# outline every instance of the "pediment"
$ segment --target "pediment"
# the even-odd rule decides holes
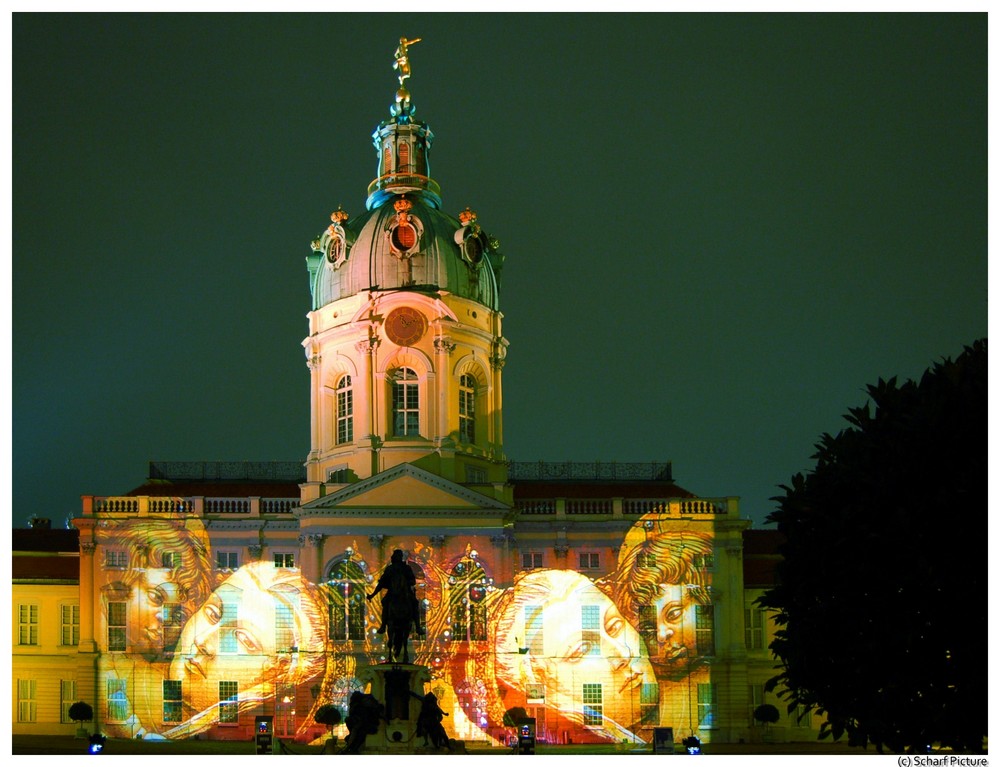
[[[340,513],[382,511],[401,513],[409,511],[449,513],[489,510],[501,513],[508,510],[507,506],[499,501],[410,464],[402,464],[303,505],[300,513],[302,517],[328,513],[333,509]]]

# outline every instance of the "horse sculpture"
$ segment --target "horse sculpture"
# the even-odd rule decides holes
[[[384,588],[387,593],[382,599],[382,624],[377,633],[385,631],[387,639],[387,654],[390,662],[409,663],[408,642],[411,627],[415,625],[417,632],[423,634],[419,621],[419,609],[416,598],[415,589],[416,580],[412,570],[405,562],[402,550],[397,549],[393,552],[390,563],[381,575],[375,589],[366,599],[370,600]]]

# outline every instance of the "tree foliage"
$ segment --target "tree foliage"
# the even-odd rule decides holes
[[[932,743],[962,751],[982,751],[987,722],[987,356],[985,338],[955,358],[932,366],[918,382],[882,381],[867,389],[871,402],[845,416],[851,426],[835,436],[821,435],[812,471],[794,476],[770,517],[784,537],[775,586],[757,601],[774,612],[778,629],[770,647],[780,662],[778,675],[769,681],[768,690],[783,686],[790,713],[799,707],[827,715],[820,737],[847,735],[852,745],[918,752]]]
[[[327,703],[320,706],[314,715],[314,719],[317,723],[325,725],[331,728],[339,724],[342,720],[342,711],[335,705]]]
[[[71,720],[78,722],[89,721],[93,721],[93,709],[89,704],[83,701],[78,701],[71,704],[68,713]]]
[[[774,705],[766,703],[758,706],[754,709],[753,714],[754,720],[762,724],[767,725],[774,724],[778,722],[780,718],[780,712]]]

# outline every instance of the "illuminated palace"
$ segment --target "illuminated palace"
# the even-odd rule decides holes
[[[677,740],[694,733],[704,741],[752,742],[764,732],[752,719],[774,667],[766,647],[773,629],[752,601],[772,580],[774,534],[749,530],[736,498],[700,498],[673,483],[670,464],[511,463],[503,448],[502,375],[508,346],[499,309],[504,255],[473,209],[447,214],[428,162],[433,133],[418,119],[406,84],[409,68],[405,39],[396,54],[400,85],[388,118],[372,134],[379,166],[362,211],[336,210],[306,259],[312,299],[305,353],[311,375],[311,448],[304,464],[152,463],[146,483],[121,497],[86,497],[71,530],[15,530],[13,549],[13,733],[73,734],[68,708],[77,699],[92,704],[96,727],[112,737],[251,739],[255,715],[274,715],[277,735],[310,742],[328,730],[313,719],[320,704],[334,702],[344,711],[351,691],[364,689],[363,668],[385,660],[379,598],[365,599],[394,550],[402,549],[415,575],[425,636],[411,639],[411,659],[428,667],[450,736],[467,741],[503,741],[513,717],[534,716],[539,738],[550,743],[651,742],[654,727],[672,727]],[[812,724],[783,718],[766,737],[814,739]]]

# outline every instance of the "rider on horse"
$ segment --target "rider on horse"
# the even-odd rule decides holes
[[[395,602],[409,605],[415,631],[422,636],[424,631],[420,623],[420,612],[415,590],[416,578],[411,569],[404,560],[403,550],[397,549],[392,552],[390,563],[381,575],[373,592],[366,597],[369,601],[384,588],[387,592],[383,599],[382,621],[377,633],[382,634],[386,629],[387,603]]]

